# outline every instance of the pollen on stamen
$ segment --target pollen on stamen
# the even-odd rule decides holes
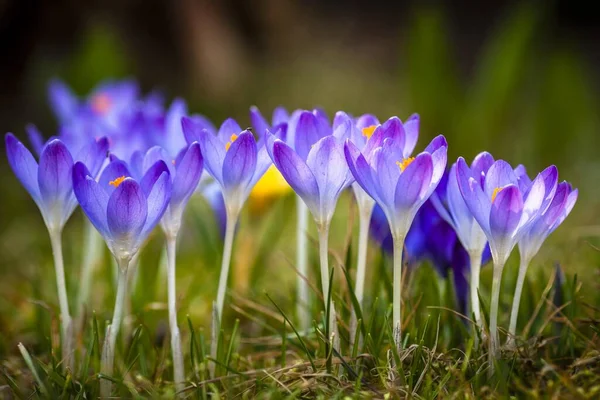
[[[368,139],[370,139],[374,132],[376,128],[376,125],[371,125],[373,126],[369,126],[362,129],[362,135],[366,137]]]
[[[498,187],[493,190],[493,192],[491,198],[492,203],[494,202],[497,196],[503,189],[503,188]]]
[[[121,176],[109,182],[109,185],[114,186],[116,189],[126,178],[125,176]]]
[[[411,157],[407,158],[402,161],[396,161],[396,165],[400,168],[401,172],[405,172],[403,171],[413,162],[415,158],[414,157]]]
[[[227,152],[230,148],[232,144],[238,137],[238,135],[234,134],[233,133],[230,137],[230,141],[225,144],[225,148]]]

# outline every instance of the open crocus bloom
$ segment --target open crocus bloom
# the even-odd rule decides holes
[[[73,157],[65,144],[59,139],[50,139],[42,148],[38,165],[30,151],[9,132],[5,138],[8,161],[16,176],[31,196],[39,208],[44,219],[46,225],[50,231],[60,231],[75,209],[77,202],[73,194],[72,173],[74,160],[79,161],[88,167],[91,175],[96,177],[106,157],[108,146],[108,139],[91,140]]]
[[[399,139],[386,138],[381,146],[376,148],[370,155],[361,151],[348,139],[345,144],[345,157],[356,182],[380,205],[389,220],[393,236],[398,237],[406,235],[418,210],[434,191],[443,175],[446,164],[447,144],[445,138],[440,135],[432,140],[425,150],[415,157],[404,158],[407,152],[403,146],[402,135]]]
[[[534,221],[551,199],[556,186],[557,172],[555,167],[551,166],[537,176],[535,180],[525,189],[520,188],[517,176],[509,164],[502,160],[495,161],[488,170],[487,174],[476,177],[461,156],[456,163],[457,176],[459,187],[468,208],[488,239],[494,262],[499,264],[504,265],[516,243]]]
[[[144,154],[140,153],[135,153],[132,158],[131,164],[131,168],[134,175],[139,180],[143,179],[143,175],[149,171],[157,162],[162,161],[168,167],[171,184],[172,192],[168,207],[161,221],[161,225],[166,234],[172,235],[176,235],[180,228],[181,220],[186,204],[198,185],[203,169],[203,160],[198,142],[194,142],[189,146],[181,150],[175,159],[171,159],[168,153],[162,147],[154,146]]]
[[[105,169],[97,183],[83,163],[77,162],[73,168],[73,186],[76,197],[86,215],[105,240],[109,248],[119,263],[128,263],[137,252],[143,242],[162,217],[169,203],[171,196],[171,182],[168,168],[163,161],[156,162],[145,174],[139,182],[133,178],[126,164],[119,160],[114,160]]]
[[[531,260],[538,252],[546,238],[564,221],[571,211],[577,201],[578,193],[578,189],[573,189],[568,182],[563,181],[557,185],[556,190],[551,199],[547,207],[543,208],[542,211],[529,228],[521,237],[518,243],[520,253],[523,260]],[[519,183],[530,187],[531,183],[524,170],[515,170],[519,176]]]
[[[204,166],[208,172],[221,186],[228,213],[237,216],[255,184],[263,175],[271,164],[270,160],[262,140],[258,145],[251,131],[245,130],[243,132],[235,120],[229,119],[224,122],[215,136],[191,118],[182,118],[182,125],[185,136],[188,143],[198,142],[204,158]]]

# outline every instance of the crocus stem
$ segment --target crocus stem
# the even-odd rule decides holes
[[[303,200],[298,195],[296,199],[297,219],[296,246],[296,266],[298,271],[297,284],[297,300],[296,304],[297,310],[297,316],[300,329],[305,332],[310,328],[310,316],[309,312],[310,308],[309,299],[308,273],[307,256],[308,249],[307,242],[308,214],[308,209]]]
[[[58,295],[61,318],[62,357],[67,367],[73,368],[73,352],[72,345],[73,341],[72,328],[72,322],[69,310],[67,292],[65,280],[63,255],[62,250],[62,235],[60,230],[54,230],[50,232],[51,245],[54,259]]]
[[[217,357],[218,343],[219,334],[222,321],[222,316],[227,285],[234,234],[239,214],[229,213],[228,211],[227,215],[226,228],[222,261],[219,282],[216,305],[216,318],[213,318],[213,331],[211,346],[211,358],[216,359]],[[214,375],[214,364],[210,363],[211,375]]]
[[[480,331],[482,329],[481,312],[480,308],[480,304],[478,292],[479,288],[480,275],[482,252],[480,251],[473,251],[469,253],[470,259],[470,290],[471,306],[471,310],[474,316],[477,327]]]
[[[355,287],[355,294],[357,302],[361,309],[363,305],[364,290],[366,270],[369,226],[373,208],[372,203],[365,207],[359,203],[359,231],[358,244],[357,267]],[[355,336],[357,329],[357,317],[356,310],[353,309],[351,317],[350,328],[351,346],[353,346],[356,339]],[[360,339],[360,332],[359,334],[359,341]]]
[[[328,258],[328,246],[329,224],[327,223],[318,226],[319,242],[320,268],[325,311],[330,307],[329,318],[326,322],[325,332],[329,332],[330,338],[333,336],[333,346],[339,353],[339,335],[337,327],[336,314],[333,302],[329,303],[330,293],[331,288],[329,278],[330,280]]]
[[[171,334],[171,342],[174,373],[174,380],[178,392],[184,389],[184,367],[179,328],[177,324],[176,293],[176,235],[167,235],[167,244],[168,264],[167,268],[168,296],[169,323]]]
[[[497,263],[495,260],[493,270],[493,274],[490,316],[490,323],[489,352],[488,354],[490,375],[493,374],[495,358],[498,352],[499,344],[499,338],[497,326],[497,322],[500,290],[502,273],[504,267],[504,263]]]
[[[84,234],[84,251],[80,282],[80,288],[78,296],[77,313],[78,318],[82,318],[85,307],[88,303],[91,284],[94,268],[101,256],[102,244],[102,237],[90,222],[86,218]]]
[[[525,258],[521,258],[515,292],[513,299],[512,309],[511,314],[509,327],[508,334],[508,343],[514,343],[516,332],[518,315],[520,304],[520,300],[525,279],[530,260]]]
[[[127,289],[128,277],[127,271],[129,264],[129,260],[119,260],[119,274],[117,286],[117,293],[112,322],[108,328],[106,333],[101,360],[101,370],[104,375],[112,377],[114,365],[114,355],[117,339],[122,318]],[[112,387],[111,381],[106,379],[101,381],[101,397],[106,398],[110,396]]]
[[[401,326],[402,322],[401,313],[401,301],[402,279],[402,261],[405,235],[394,235],[393,240],[393,321],[393,328],[394,340],[397,350],[401,351]]]

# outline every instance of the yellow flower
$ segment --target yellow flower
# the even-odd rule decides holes
[[[288,193],[292,190],[281,174],[273,164],[270,167],[263,176],[257,183],[250,194],[251,207],[259,210],[271,200],[278,198]]]

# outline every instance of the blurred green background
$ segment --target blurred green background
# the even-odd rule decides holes
[[[60,77],[83,96],[103,78],[136,77],[144,91],[162,90],[169,99],[178,95],[187,99],[191,111],[205,114],[218,124],[229,115],[248,125],[248,106],[256,105],[267,114],[280,103],[289,109],[322,106],[331,114],[340,109],[355,114],[373,112],[383,119],[396,114],[404,119],[413,112],[421,113],[420,149],[440,132],[449,140],[449,161],[463,155],[469,160],[483,149],[516,165],[522,162],[533,175],[549,164],[558,165],[560,176],[579,188],[580,198],[571,216],[547,242],[534,262],[530,275],[547,279],[557,261],[569,276],[580,274],[583,294],[591,304],[599,305],[599,253],[593,246],[600,246],[600,159],[597,155],[600,126],[598,84],[599,18],[581,2],[474,2],[420,2],[296,1],[288,0],[234,1],[186,0],[169,2],[132,0],[97,2],[4,1],[0,5],[1,87],[0,127],[24,139],[24,124],[34,122],[48,138],[57,128],[47,103],[46,88],[49,78]],[[11,173],[3,156],[0,160],[0,356],[16,352],[16,342],[23,341],[39,349],[49,337],[57,306],[49,242],[43,222],[33,202]],[[249,308],[246,298],[267,305],[263,292],[269,291],[291,311],[294,275],[290,260],[294,258],[294,199],[290,196],[265,204],[251,204],[244,214],[236,244],[231,288],[237,303]],[[197,325],[208,327],[209,304],[216,292],[221,245],[215,221],[205,202],[194,200],[180,244],[178,282],[182,315],[189,314]],[[158,262],[163,244],[162,234],[157,231],[143,253],[140,274],[132,306],[135,317],[159,334],[166,321],[166,294]],[[65,252],[68,286],[73,309],[76,296],[81,252],[82,214],[77,210],[65,230]],[[92,307],[102,319],[109,317],[113,302],[110,263],[97,271]],[[353,221],[347,219],[351,196],[342,198],[333,224],[332,249],[342,260]],[[515,251],[503,294],[507,305],[512,293],[517,255]],[[490,271],[483,271],[484,285],[489,287]]]

